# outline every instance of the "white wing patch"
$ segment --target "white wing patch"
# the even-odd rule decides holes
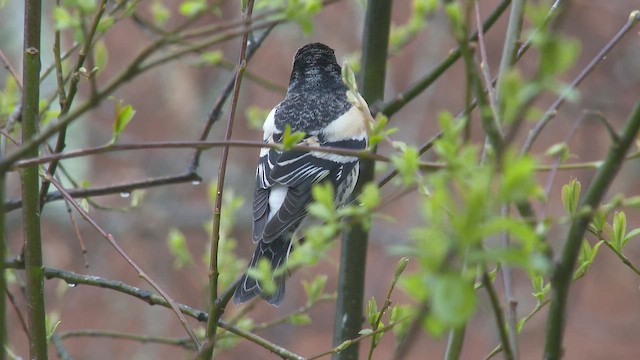
[[[322,131],[323,134],[326,140],[332,142],[351,139],[356,140],[362,140],[366,138],[367,134],[365,121],[367,121],[363,114],[355,107],[352,106],[348,111],[333,121],[326,127]]]
[[[264,136],[263,134],[263,140],[268,143],[273,143],[273,135],[276,131],[275,120],[275,114],[277,107],[276,105],[270,112],[265,120],[263,127]],[[262,148],[260,152],[260,158],[266,155],[270,149],[268,148]]]
[[[276,184],[270,189],[269,198],[269,209],[268,220],[270,220],[277,212],[281,207],[286,197],[288,190],[287,186]]]

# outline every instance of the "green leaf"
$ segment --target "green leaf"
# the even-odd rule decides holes
[[[245,117],[247,120],[248,127],[252,129],[258,130],[262,129],[263,124],[265,120],[268,116],[271,110],[258,107],[258,106],[251,105],[247,109],[245,113]]]
[[[48,314],[45,317],[46,337],[48,343],[54,334],[58,326],[61,322],[59,313],[57,311],[53,311]]]
[[[186,0],[181,3],[179,7],[179,12],[183,15],[188,17],[192,17],[196,15],[205,10],[207,6],[206,1],[202,0]]]
[[[541,304],[550,290],[550,283],[545,284],[543,275],[532,273],[530,276],[532,283],[534,291],[532,294],[536,299],[539,305]]]
[[[373,327],[375,326],[379,315],[377,303],[374,297],[371,297],[367,303],[366,308],[366,313],[367,319],[370,325]]]
[[[569,184],[563,185],[561,193],[561,200],[564,207],[566,211],[570,214],[575,214],[579,203],[580,197],[581,187],[581,183],[574,178]]]
[[[171,11],[165,6],[163,1],[159,0],[156,0],[151,3],[150,8],[151,14],[153,18],[155,25],[160,26],[164,26],[171,16]]]
[[[169,232],[167,240],[168,247],[170,252],[174,258],[173,265],[174,269],[179,269],[187,265],[193,264],[193,258],[187,246],[186,238],[182,232],[176,228],[172,228]]]
[[[629,240],[634,237],[640,234],[640,228],[635,228],[627,233],[624,238],[622,242],[622,248],[624,248]]]
[[[457,328],[464,325],[474,313],[476,308],[477,298],[472,283],[455,274],[449,274],[437,278],[432,299],[432,310],[434,317],[447,326]]]
[[[118,137],[124,130],[135,114],[135,111],[132,105],[128,105],[122,106],[122,102],[120,101],[115,103],[116,115],[113,130],[113,134],[112,143],[117,142]]]
[[[82,200],[81,198],[80,204],[81,208],[88,214],[90,210],[90,207],[89,202],[87,198],[83,198]]]
[[[507,151],[503,159],[502,174],[503,172],[500,190],[500,199],[506,202],[518,202],[526,200],[531,197],[542,193],[536,181],[535,172],[536,163],[532,157],[527,155],[521,156],[511,151]]]
[[[313,304],[318,301],[324,290],[327,280],[327,275],[317,275],[314,280],[310,282],[303,280],[303,286],[305,290],[308,299],[306,304]]]
[[[409,261],[409,257],[403,257],[397,262],[394,275],[394,282],[397,282],[400,277],[406,268],[407,265]]]
[[[312,323],[312,321],[309,315],[304,313],[300,314],[294,314],[288,317],[287,322],[287,323],[300,326],[301,325],[306,325]]]
[[[400,156],[394,154],[391,158],[391,161],[398,170],[406,187],[412,184],[416,181],[416,174],[418,170],[419,160],[419,153],[415,147],[407,147]]]
[[[97,27],[97,31],[101,33],[103,33],[110,29],[115,23],[115,19],[114,17],[109,15],[104,15],[100,20]]]
[[[363,329],[358,332],[359,335],[368,335],[373,333],[374,331],[372,329],[366,328],[368,329]]]
[[[300,131],[292,132],[291,125],[287,124],[284,131],[282,138],[282,145],[285,150],[288,150],[297,145],[305,138],[306,134]]]
[[[341,72],[343,82],[349,90],[351,90],[355,92],[358,92],[358,87],[354,72],[353,71],[347,62],[344,62],[342,68],[342,74]]]
[[[66,9],[62,7],[55,7],[53,11],[53,16],[55,23],[56,30],[62,30],[75,27],[79,25],[79,18],[73,15]]]
[[[613,223],[612,227],[613,229],[612,239],[611,240],[614,246],[618,251],[622,251],[622,247],[624,239],[626,235],[626,216],[624,212],[617,212],[617,210],[614,214]]]
[[[380,195],[378,187],[375,183],[367,183],[363,188],[361,194],[359,198],[361,205],[367,210],[374,210],[380,203]]]
[[[546,150],[545,155],[550,157],[557,158],[562,162],[566,161],[570,157],[570,153],[569,148],[567,144],[563,142],[564,143],[557,143],[553,145]]]
[[[219,65],[222,61],[224,57],[224,53],[220,50],[214,50],[216,51],[211,51],[203,53],[200,58],[201,58],[202,62],[206,64],[215,66]]]
[[[603,242],[604,241],[600,241],[592,248],[589,243],[586,239],[584,239],[581,247],[578,259],[578,267],[575,271],[573,276],[573,280],[577,280],[585,274],[593,262],[598,251]]]
[[[267,294],[273,294],[277,290],[276,285],[273,278],[273,271],[276,269],[272,269],[270,262],[265,258],[261,258],[258,262],[256,267],[248,269],[248,274],[256,279],[259,283],[263,291]]]
[[[108,50],[104,41],[99,39],[95,44],[93,48],[94,57],[95,61],[95,67],[100,71],[104,71],[108,63]]]

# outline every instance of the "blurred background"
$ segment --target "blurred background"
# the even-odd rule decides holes
[[[91,215],[106,230],[113,234],[131,257],[177,301],[205,310],[207,301],[208,270],[202,258],[208,251],[207,223],[211,218],[208,184],[215,183],[220,150],[205,151],[198,172],[204,182],[179,184],[148,189],[140,206],[124,212],[91,208]],[[142,74],[116,91],[112,96],[133,105],[137,113],[119,140],[123,142],[196,140],[215,101],[233,74],[233,67],[203,65],[197,58],[188,56]],[[637,335],[640,330],[640,279],[603,246],[588,274],[572,286],[566,332],[565,359],[635,359],[640,351]],[[305,37],[297,24],[278,25],[250,62],[247,70],[274,84],[268,89],[245,76],[232,138],[259,141],[262,134],[246,121],[246,112],[252,105],[268,110],[283,99],[294,51],[306,43],[320,41],[334,48],[339,62],[359,57],[364,9],[360,1],[344,0],[327,7],[315,18],[313,34]],[[184,330],[170,311],[112,291],[88,286],[68,287],[62,280],[46,280],[47,312],[60,315],[59,332],[84,329],[100,329],[184,338]],[[542,133],[533,150],[537,155],[564,139],[573,122],[587,111],[599,111],[618,129],[640,95],[640,39],[637,29],[630,32],[580,86],[578,101],[564,105],[552,123]],[[99,235],[76,215],[88,252],[86,269],[79,244],[63,202],[47,203],[42,214],[45,265],[121,281],[139,287],[150,288]],[[190,166],[192,150],[147,150],[107,154],[63,162],[76,179],[98,186],[180,174]],[[403,189],[393,185],[384,188],[382,213],[394,216],[395,221],[377,220],[371,232],[365,298],[375,297],[381,304],[388,289],[398,257],[388,254],[393,245],[407,241],[405,230],[420,223],[419,208],[411,194],[399,196]],[[623,25],[639,3],[634,0],[574,0],[561,22],[558,31],[581,42],[581,51],[576,65],[560,80],[570,82]],[[460,112],[464,103],[464,72],[460,62],[390,120],[400,130],[391,137],[417,146],[423,143],[438,131],[435,119],[440,111]],[[439,10],[420,34],[389,61],[385,98],[395,96],[442,61],[454,47],[446,17]],[[236,255],[245,262],[251,256],[250,221],[257,148],[232,148],[225,190],[244,200],[236,213],[232,237],[238,241]],[[313,324],[301,326],[279,325],[258,334],[305,357],[331,348],[334,304],[326,301],[309,311]],[[177,347],[100,338],[71,338],[64,342],[75,359],[190,359],[190,353]],[[98,85],[121,71],[153,37],[130,19],[120,22],[105,35],[109,61],[97,79]],[[327,292],[335,291],[339,250],[336,246],[319,265],[297,271],[288,281],[288,295],[278,309],[261,302],[253,313],[258,322],[288,314],[306,302],[300,281],[322,273],[328,276]],[[105,144],[111,139],[115,101],[107,100],[72,126],[67,145],[68,150]],[[480,306],[467,331],[462,359],[481,359],[498,344],[494,320],[483,292]],[[22,43],[22,2],[9,0],[0,11],[0,48],[20,74]],[[611,140],[601,123],[587,119],[569,145],[576,161],[602,160]],[[522,360],[542,358],[546,313],[544,309],[529,322],[520,335]],[[628,161],[607,196],[639,194],[640,163]],[[422,334],[407,354],[407,359],[441,359],[447,340]],[[559,199],[560,187],[576,176],[586,188],[593,171],[560,171],[555,181],[547,217],[564,215]],[[171,229],[181,230],[194,257],[194,263],[177,269],[166,242]],[[506,15],[485,35],[490,71],[497,72],[506,24]],[[270,359],[276,356],[244,340],[238,346],[218,355],[218,359]],[[516,273],[515,289],[519,316],[525,316],[535,305],[531,285],[524,274]],[[52,2],[45,2],[42,42],[44,68],[51,64],[53,35]],[[26,339],[13,308],[9,308],[9,340],[18,356],[29,357]],[[8,213],[8,253],[18,255],[23,243],[20,210]],[[99,205],[115,208],[129,207],[132,197],[124,194],[92,198]],[[239,37],[214,48],[223,52],[223,63],[235,64],[240,46]],[[411,14],[411,1],[394,1],[393,23],[404,24]],[[384,337],[373,358],[389,359],[396,343],[390,333]],[[221,10],[224,19],[240,18],[238,1],[222,1]],[[640,265],[640,246],[636,238],[624,251],[632,262]],[[8,199],[20,197],[19,178],[15,172],[9,176]],[[209,140],[223,139],[228,106],[220,121],[214,126]],[[24,315],[24,300],[16,282],[9,287]],[[56,89],[52,76],[42,85],[42,96],[49,97]],[[493,10],[499,1],[485,0],[480,3],[483,18]],[[628,229],[640,226],[637,211],[627,211]],[[567,229],[552,230],[551,244],[557,248]],[[524,70],[535,67],[535,56],[525,56],[520,65]],[[77,103],[87,99],[88,81],[83,81]],[[537,103],[544,110],[555,98],[549,94]],[[185,19],[176,14],[169,20],[167,29]],[[0,84],[5,84],[9,75],[4,68],[0,69]],[[213,16],[203,18],[199,25],[221,20]],[[67,33],[62,46],[68,48],[74,39]],[[409,301],[396,289],[393,300]],[[178,2],[164,1],[174,11]],[[480,142],[479,127],[474,127],[475,138]],[[239,309],[230,304],[227,316]],[[542,184],[547,174],[540,174]]]

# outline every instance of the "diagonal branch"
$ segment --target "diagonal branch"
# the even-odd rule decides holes
[[[562,343],[566,319],[566,305],[574,269],[584,235],[592,216],[592,211],[585,211],[577,218],[573,220],[565,242],[563,246],[560,258],[553,271],[551,281],[551,300],[547,325],[544,358],[548,360],[556,360],[562,358]],[[600,167],[580,204],[581,209],[595,209],[601,201],[611,183],[615,178],[624,161],[626,153],[634,142],[640,128],[640,102],[638,102],[632,111],[621,133],[620,140],[612,145],[605,160]]]

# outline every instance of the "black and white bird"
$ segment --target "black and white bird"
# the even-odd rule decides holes
[[[259,281],[245,273],[234,293],[234,303],[238,304],[247,301],[256,296],[261,296],[269,303],[277,306],[282,302],[285,292],[285,276],[283,271],[275,271],[285,265],[292,247],[292,237],[307,214],[307,207],[312,200],[311,189],[314,184],[329,182],[334,186],[336,207],[344,204],[355,187],[359,173],[359,161],[357,157],[332,154],[324,152],[280,151],[263,147],[260,154],[256,175],[256,186],[253,205],[253,241],[257,247],[249,266],[254,268],[261,259],[267,259],[271,265],[276,290],[271,293],[265,292]],[[333,49],[321,43],[310,43],[299,49],[295,55],[289,84],[286,96],[269,114],[263,125],[265,143],[280,143],[287,124],[295,132],[305,132],[305,137],[300,144],[309,146],[342,148],[358,150],[366,149],[368,143],[367,128],[370,115],[363,112],[362,107],[355,106],[347,99],[347,87],[343,84],[340,66],[337,62]]]

